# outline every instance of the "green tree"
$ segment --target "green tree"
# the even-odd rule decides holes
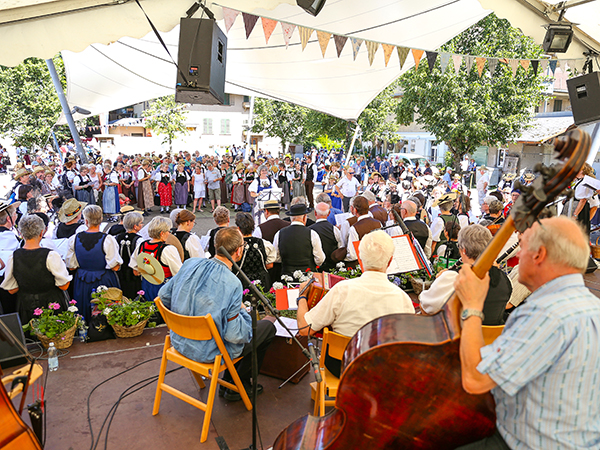
[[[270,136],[280,138],[283,151],[288,143],[296,143],[300,144],[305,142],[307,138],[305,125],[305,121],[310,110],[306,108],[290,103],[265,99],[256,98],[254,103],[252,132],[265,132]]]
[[[170,151],[172,149],[172,142],[180,135],[184,135],[188,134],[188,130],[185,125],[185,120],[187,113],[185,110],[185,105],[175,102],[174,95],[157,98],[151,103],[149,108],[143,111],[142,116],[146,118],[145,127],[151,129],[158,134],[164,135],[162,143],[168,143]]]
[[[397,115],[400,123],[409,124],[414,119],[426,129],[434,134],[439,141],[444,141],[452,154],[456,169],[464,155],[473,153],[477,147],[483,144],[505,144],[518,137],[533,117],[534,106],[542,99],[541,89],[542,73],[535,75],[531,66],[527,72],[520,66],[514,78],[509,65],[499,61],[494,74],[490,74],[489,65],[486,65],[480,78],[475,63],[468,72],[464,61],[457,75],[451,61],[443,74],[441,71],[439,57],[431,74],[426,59],[421,62],[418,70],[412,70],[402,75],[399,80],[402,97],[398,104]],[[523,35],[505,20],[491,14],[440,48],[439,52],[499,58],[514,58],[535,59],[540,57],[542,50],[533,40]]]
[[[40,147],[49,141],[50,131],[60,116],[61,106],[44,60],[36,58],[29,58],[19,65],[11,68],[0,66],[0,134],[11,137],[16,145],[28,147]],[[64,88],[66,84],[64,66],[61,56],[57,55],[53,60]],[[63,128],[57,129],[57,138],[62,141],[68,136]]]

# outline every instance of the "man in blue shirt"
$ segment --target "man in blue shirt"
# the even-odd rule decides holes
[[[217,233],[215,239],[217,254],[213,259],[193,258],[186,261],[176,276],[160,289],[158,295],[164,303],[165,307],[178,314],[190,316],[200,316],[211,314],[231,358],[243,357],[236,365],[237,372],[248,392],[251,388],[252,332],[250,315],[246,310],[242,302],[242,284],[231,271],[232,263],[219,251],[222,245],[237,263],[244,253],[244,240],[237,227],[226,227]],[[215,341],[200,341],[187,339],[177,335],[171,331],[171,340],[175,349],[190,359],[201,362],[212,362],[219,351]],[[267,349],[275,335],[275,326],[268,320],[260,320],[257,326],[258,366],[260,370]],[[238,393],[224,388],[220,385],[219,395],[223,395],[228,401],[236,401],[242,399]],[[223,380],[233,382],[230,373],[225,370]],[[262,385],[257,385],[258,393],[262,392]]]
[[[600,325],[600,300],[585,287],[582,276],[589,260],[589,241],[575,221],[564,217],[556,217],[536,223],[520,236],[519,282],[526,286],[532,293],[526,302],[511,314],[501,335],[490,345],[484,346],[482,331],[482,309],[489,286],[489,275],[480,281],[468,265],[464,266],[453,285],[464,307],[460,348],[462,383],[466,391],[472,394],[481,394],[491,390],[496,404],[497,432],[491,437],[460,449],[598,449],[600,445],[600,390],[597,379],[600,368],[600,341],[597,336]]]

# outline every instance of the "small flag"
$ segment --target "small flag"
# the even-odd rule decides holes
[[[545,73],[547,70],[549,62],[550,61],[546,59],[542,59],[540,62],[540,64],[542,68],[542,73]]]
[[[452,54],[453,66],[454,64],[455,73],[458,74],[462,63],[462,55],[454,54],[453,56]]]
[[[277,21],[270,19],[262,17],[261,16],[261,20],[265,36],[266,44],[268,44],[269,39],[277,24]]]
[[[531,61],[531,65],[532,67],[534,72],[534,76],[537,76],[539,64],[539,60],[533,60]]]
[[[325,57],[325,53],[329,42],[331,37],[331,33],[329,33],[321,31],[317,31],[317,35],[319,43],[322,53],[323,57]]]
[[[239,13],[239,11],[224,7],[222,7],[226,30],[228,32],[234,23]]]
[[[492,76],[494,76],[497,66],[498,62],[498,58],[488,58],[488,65],[491,77]]]
[[[554,75],[556,70],[558,60],[550,60],[549,63],[549,65],[553,75]]]
[[[415,69],[418,70],[419,63],[421,59],[424,52],[423,50],[412,49],[411,51],[414,59],[415,65]]]
[[[520,61],[520,65],[524,68],[526,72],[528,71],[531,61],[527,59],[521,59]]]
[[[448,53],[441,53],[440,56],[440,64],[441,72],[444,73],[449,63],[450,57],[451,55]]]
[[[393,51],[395,47],[395,46],[388,44],[382,44],[382,46],[384,53],[384,57],[385,65],[387,68],[389,60]]]
[[[258,16],[246,13],[242,13],[243,18],[246,32],[246,38],[248,39],[258,19]]]
[[[376,52],[377,52],[379,45],[379,43],[371,41],[366,41],[366,45],[368,52],[368,57],[370,65],[372,65],[374,58]]]
[[[353,50],[353,54],[354,60],[355,60],[361,45],[363,43],[363,39],[351,38],[351,42]]]
[[[290,40],[296,27],[296,25],[288,23],[281,22],[284,40],[285,44],[286,44],[286,48],[288,48]]]
[[[467,74],[470,74],[474,61],[474,57],[470,56],[465,56],[466,66],[467,70]]]
[[[429,72],[431,73],[434,67],[435,67],[435,63],[437,59],[438,53],[436,52],[426,52],[426,56],[428,61]]]
[[[513,78],[516,74],[519,64],[519,60],[515,59],[509,59],[509,65],[511,68],[512,72],[512,76]]]
[[[401,70],[406,60],[409,50],[408,48],[404,47],[397,47],[397,51],[399,59],[400,67]]]
[[[298,27],[302,46],[302,48],[303,52],[314,30],[310,28],[302,27]]]
[[[485,64],[486,60],[486,58],[482,57],[476,57],[475,59],[478,72],[478,76],[481,77]]]
[[[334,35],[334,42],[336,47],[337,53],[338,58],[339,58],[348,38],[345,36]]]

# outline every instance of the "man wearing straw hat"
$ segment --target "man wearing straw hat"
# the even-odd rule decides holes
[[[16,171],[13,177],[16,183],[13,189],[14,194],[16,199],[17,197],[18,199],[20,186],[25,185],[30,185],[29,180],[31,172],[24,168],[20,168],[20,169]]]

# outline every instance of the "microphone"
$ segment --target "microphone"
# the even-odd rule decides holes
[[[314,345],[312,342],[308,342],[308,348],[311,359],[311,365],[312,365],[315,376],[316,382],[318,383],[322,382],[322,378],[320,372],[319,363],[316,357],[316,354],[314,349]]]

